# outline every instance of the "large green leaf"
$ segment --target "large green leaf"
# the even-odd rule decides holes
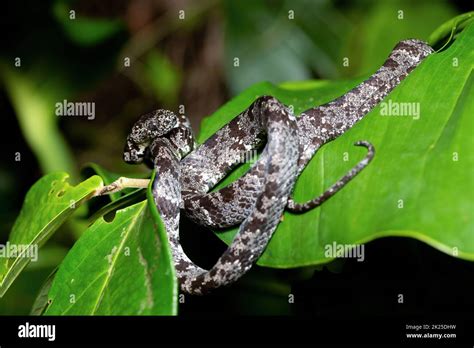
[[[117,212],[113,221],[109,223],[100,218],[92,225],[76,243],[64,260],[59,269],[48,294],[50,304],[45,313],[47,315],[161,315],[177,314],[177,282],[164,228],[153,204],[143,201]]]
[[[65,220],[69,216],[103,184],[99,176],[94,176],[76,186],[70,186],[67,181],[68,175],[62,172],[48,174],[33,185],[27,194],[21,211],[12,229],[8,242],[12,246],[22,245],[26,249],[38,248],[44,244]],[[0,297],[4,295],[11,284],[31,259],[26,254],[8,258],[0,258]]]
[[[433,1],[429,2],[419,1],[393,0],[389,1],[376,1],[368,10],[366,15],[362,16],[362,23],[351,33],[348,43],[348,47],[344,53],[350,58],[351,62],[346,70],[355,73],[366,74],[383,64],[385,57],[382,52],[388,52],[396,42],[408,38],[417,38],[426,41],[433,30],[441,23],[456,15],[454,8],[448,2],[440,1]],[[354,50],[359,53],[355,56],[352,52]]]
[[[380,105],[344,135],[321,149],[299,178],[295,190],[296,201],[304,201],[319,195],[366,155],[363,150],[352,145],[355,141],[365,139],[373,142],[377,151],[374,161],[353,181],[320,208],[299,216],[287,213],[258,264],[268,266],[286,268],[327,262],[331,259],[324,256],[325,246],[333,243],[350,244],[362,243],[384,236],[406,236],[421,240],[451,255],[474,261],[474,186],[472,170],[474,166],[474,119],[474,78],[472,73],[474,58],[474,25],[470,24],[447,50],[432,55],[393,91],[385,100],[397,103],[416,102],[420,106],[421,114],[419,119],[403,116],[381,116]],[[252,86],[203,121],[199,141],[203,141],[249,105],[260,95],[273,95],[288,105],[293,105],[296,113],[332,100],[356,85],[359,81],[321,82],[286,83],[278,87],[269,83],[263,83]],[[224,186],[241,175],[249,166],[241,166],[218,186]],[[237,232],[233,230],[217,233],[225,242],[230,242]],[[346,152],[349,160],[344,161]]]

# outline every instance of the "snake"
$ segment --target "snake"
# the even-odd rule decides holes
[[[291,197],[297,179],[320,147],[343,134],[366,115],[427,57],[434,51],[426,42],[410,39],[399,42],[391,52],[385,62],[374,74],[351,90],[331,102],[308,109],[298,116],[288,107],[272,96],[260,96],[248,107],[201,144],[197,144],[188,118],[184,114],[177,115],[170,110],[159,109],[141,116],[133,125],[127,137],[123,154],[124,161],[131,164],[145,163],[157,173],[152,183],[152,193],[154,202],[165,227],[181,292],[196,295],[203,295],[216,288],[234,283],[247,272],[263,253],[279,223],[285,210],[301,214],[319,206],[343,187],[368,165],[375,153],[373,145],[367,141],[358,141],[354,145],[366,147],[367,155],[343,177],[317,198],[304,203],[298,203]],[[180,243],[179,226],[181,212],[200,225],[213,229],[223,229],[239,225],[238,231],[231,243],[212,268],[206,270],[197,265],[187,256]],[[261,150],[260,156],[243,176],[221,189],[213,190],[217,184],[240,164],[243,153],[247,154],[257,149]]]

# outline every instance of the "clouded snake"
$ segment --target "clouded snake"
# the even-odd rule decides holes
[[[372,109],[426,57],[434,51],[426,43],[416,40],[406,40],[399,43],[379,70],[368,79],[336,100],[308,110],[296,117],[290,109],[271,96],[263,96],[254,101],[248,108],[199,146],[195,142],[189,122],[184,115],[177,116],[169,110],[158,110],[143,116],[136,122],[127,138],[124,154],[125,161],[129,163],[145,162],[155,168],[156,174],[153,184],[153,194],[156,205],[166,229],[181,290],[193,294],[203,294],[212,289],[234,282],[247,272],[264,251],[283,214],[285,208],[296,213],[302,213],[319,205],[333,195],[366,166],[374,155],[373,145],[365,141],[355,143],[368,149],[368,155],[354,168],[319,197],[303,204],[296,203],[290,197],[296,180],[315,153],[322,145],[343,134]],[[204,226],[217,229],[240,225],[239,230],[232,243],[210,270],[205,270],[196,265],[187,257],[180,244],[179,237],[179,223],[181,210],[194,221]],[[259,158],[246,174],[228,186],[214,192],[210,192],[216,184],[238,165],[242,155],[262,146],[266,144]]]

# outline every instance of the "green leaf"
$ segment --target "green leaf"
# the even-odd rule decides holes
[[[48,298],[48,293],[52,285],[52,283],[57,272],[57,268],[56,267],[47,278],[41,287],[36,297],[31,310],[30,315],[38,316],[43,315],[45,311],[49,305]]]
[[[92,225],[75,244],[61,265],[51,287],[48,297],[50,304],[45,313],[47,315],[174,315],[177,311],[177,284],[172,260],[164,228],[153,204],[144,201],[117,211],[114,221],[109,223],[101,218]]]
[[[39,292],[46,279],[52,272],[54,268],[47,268],[31,270],[28,266],[18,277],[14,282],[11,287],[5,295],[5,296],[0,299],[0,315],[4,316],[7,315],[29,315]]]
[[[445,46],[449,44],[452,39],[474,20],[474,11],[462,14],[451,19],[444,23],[431,34],[428,41],[432,47],[437,47],[442,46],[438,50],[442,50]]]
[[[9,237],[8,244],[12,246],[22,245],[27,250],[33,250],[42,246],[68,217],[87,199],[94,193],[96,189],[103,185],[100,177],[94,176],[76,186],[70,186],[67,180],[69,174],[58,172],[44,176],[31,187],[27,194],[20,213],[16,220]],[[32,259],[21,254],[8,258],[0,258],[0,297],[2,297],[19,274]]]
[[[364,22],[358,29],[352,32],[344,57],[349,57],[350,63],[346,69],[356,74],[366,74],[376,69],[383,63],[386,56],[398,41],[409,38],[417,38],[426,41],[433,30],[441,23],[456,15],[455,9],[449,3],[441,1],[434,1],[430,2],[418,1],[391,0],[393,1],[376,1],[362,18]],[[356,57],[352,51],[359,52]]]
[[[316,197],[336,181],[366,155],[362,149],[352,146],[355,141],[367,139],[374,144],[377,152],[374,160],[361,174],[321,207],[301,215],[286,214],[258,264],[271,267],[285,268],[326,263],[332,259],[325,256],[325,247],[335,242],[342,244],[359,244],[384,236],[402,236],[416,238],[448,254],[468,260],[474,260],[474,185],[472,171],[474,164],[474,138],[471,133],[474,128],[474,79],[473,74],[474,50],[474,25],[471,24],[447,50],[429,57],[384,100],[394,103],[419,103],[421,114],[420,119],[404,116],[381,116],[380,105],[344,135],[320,149],[298,180],[295,189],[295,201],[302,202]],[[260,95],[273,95],[287,105],[293,105],[296,113],[332,100],[357,85],[358,81],[309,82],[291,83],[279,87],[268,83],[261,83],[250,87],[203,121],[199,141],[203,141],[251,104]],[[249,165],[245,165],[237,169],[218,186],[223,187],[243,174]],[[229,244],[238,229],[216,233]],[[342,160],[347,152],[349,161]]]

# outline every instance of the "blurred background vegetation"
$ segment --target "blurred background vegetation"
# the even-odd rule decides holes
[[[162,0],[57,0],[29,1],[21,0],[2,3],[4,16],[0,24],[3,35],[0,51],[0,106],[2,118],[0,177],[0,242],[5,242],[28,189],[42,174],[56,170],[68,171],[78,183],[81,168],[89,162],[95,162],[109,170],[124,174],[145,170],[122,163],[121,153],[127,132],[138,116],[156,108],[176,109],[183,104],[197,134],[201,118],[214,111],[227,100],[252,84],[265,80],[277,83],[289,80],[334,79],[367,75],[377,69],[397,41],[408,38],[426,39],[440,24],[458,14],[472,9],[472,1],[382,1],[276,0],[272,1]],[[283,271],[256,269],[245,278],[241,285],[220,291],[208,300],[192,300],[181,309],[183,313],[220,312],[286,314],[304,309],[289,309],[286,295],[293,288],[311,286],[311,282],[341,271],[341,265],[334,263],[313,275],[314,269]],[[37,291],[47,275],[61,260],[84,227],[78,220],[66,225],[42,252],[40,262],[31,265],[0,303],[0,314],[27,314]],[[56,117],[53,105],[64,100],[95,102],[95,120],[84,117]],[[208,242],[199,234],[203,252],[194,256],[205,265],[212,262],[225,246],[212,235],[207,233]],[[405,241],[404,248],[408,254],[417,241]],[[420,246],[427,254],[436,253],[425,246]],[[385,241],[376,241],[373,245],[383,248]],[[14,65],[19,57],[22,65]]]

